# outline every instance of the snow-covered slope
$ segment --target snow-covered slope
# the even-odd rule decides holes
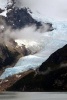
[[[6,17],[7,9],[6,11],[7,4],[7,0],[0,0],[0,9],[5,10],[1,13],[0,14],[1,15],[2,15]]]
[[[6,9],[7,3],[8,0],[0,0],[0,8],[2,9]]]
[[[39,39],[40,39],[39,41],[33,41],[34,45],[33,44],[33,48],[39,48],[37,47],[42,46],[41,50],[40,50],[36,53],[35,54],[26,56],[20,59],[19,60],[16,65],[12,68],[9,68],[5,69],[4,73],[0,76],[0,79],[3,79],[9,76],[13,76],[12,75],[20,73],[26,71],[30,69],[36,69],[38,67],[49,58],[50,55],[60,48],[61,48],[65,45],[67,44],[67,22],[61,21],[57,21],[50,19],[47,18],[46,20],[45,17],[40,15],[41,14],[35,14],[35,13],[33,14],[32,12],[31,16],[35,19],[44,23],[47,22],[52,23],[54,28],[55,28],[53,31],[49,32],[45,32],[41,33],[43,34],[39,33],[40,35]],[[26,41],[25,39],[24,45],[27,45],[25,44],[26,42],[28,43],[27,39]],[[32,39],[31,41],[28,45],[31,43],[32,43]],[[39,43],[38,44],[38,45],[35,44]],[[38,40],[38,36],[37,39]],[[34,42],[38,42],[36,43]],[[33,37],[33,34],[32,35]]]
[[[12,5],[14,0],[0,0],[0,9],[5,10],[7,9],[7,6],[11,6]]]
[[[13,0],[0,0],[0,9],[3,10],[2,14],[1,12],[0,15],[7,17],[7,8],[9,11],[10,8],[13,4],[14,3]]]
[[[7,68],[4,73],[0,76],[0,79],[3,79],[9,76],[20,73],[26,71],[30,69],[36,69],[38,67],[49,58],[50,55],[60,48],[61,48],[65,45],[67,44],[67,22],[57,22],[53,21],[53,27],[56,29],[50,32],[42,33],[40,40],[41,43],[42,41],[42,44],[40,44],[44,47],[41,49],[42,50],[33,55],[29,55],[24,57],[20,59],[16,65],[12,68]],[[46,19],[42,20],[45,21],[45,20]]]

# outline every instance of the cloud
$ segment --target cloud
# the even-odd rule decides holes
[[[27,27],[20,29],[22,30],[17,30],[19,29],[15,30],[11,29],[11,27],[9,27],[7,28],[6,26],[6,30],[4,32],[0,33],[0,44],[3,44],[7,46],[7,47],[11,47],[12,45],[11,39],[12,40],[14,40],[19,46],[26,45],[24,46],[28,49],[26,50],[30,50],[33,55],[36,51],[37,52],[42,49],[43,44],[42,43],[42,36],[43,38],[42,34],[44,34],[39,32],[39,31],[40,30],[36,31],[36,27],[33,25],[31,26],[25,26]]]
[[[33,12],[37,12],[41,13],[44,17],[49,18],[49,17],[57,20],[67,20],[67,0],[16,0],[16,5],[20,7],[24,7],[22,6],[27,7],[29,7]]]

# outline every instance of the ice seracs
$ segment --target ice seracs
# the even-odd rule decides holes
[[[36,47],[38,43],[34,41],[26,40],[16,39],[15,42],[20,46],[25,45],[26,49],[27,48],[30,46],[35,46],[36,44]]]

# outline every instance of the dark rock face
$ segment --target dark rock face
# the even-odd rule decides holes
[[[0,13],[1,13],[5,10],[0,9]]]
[[[39,74],[35,75],[35,73],[32,73],[26,76],[17,82],[11,87],[6,90],[8,91],[39,91],[37,92],[41,91],[45,91],[43,92],[48,91],[57,91],[58,92],[63,91],[67,91],[67,68],[60,68],[60,69],[53,71],[48,74],[44,75],[46,74]]]
[[[24,28],[27,24],[28,26],[31,25],[35,25],[37,30],[38,29],[40,29],[38,28],[42,29],[45,27],[42,28],[42,23],[37,21],[31,17],[31,16],[28,12],[29,9],[25,8],[21,8],[21,9],[14,7],[12,6],[14,6],[14,2],[13,1],[12,5],[7,7],[7,12],[8,10],[7,15],[7,17],[1,16],[0,15],[0,68],[5,67],[3,66],[8,66],[9,64],[9,66],[15,62],[19,55],[20,57],[23,56],[27,55],[31,52],[27,50],[26,50],[25,46],[22,46],[22,48],[20,47],[16,48],[17,46],[17,44],[13,41],[15,40],[10,40],[9,46],[6,45],[8,44],[1,45],[4,43],[1,43],[4,39],[4,34],[7,29],[8,26],[11,26],[13,30],[14,29],[19,29]],[[48,23],[45,23],[46,26],[48,26],[48,30],[47,28],[48,31],[52,29],[52,24]],[[31,11],[30,13],[32,13]],[[10,9],[12,10],[9,10]]]
[[[14,57],[16,56],[13,57],[12,53],[10,52],[6,46],[1,45],[0,48],[0,68],[4,66],[9,65],[12,63],[15,58]]]
[[[7,91],[39,91],[37,92],[42,91],[67,91],[67,45],[61,49],[58,50],[49,57],[49,59],[47,59],[47,61],[42,64],[36,71],[32,72],[29,74],[25,76],[18,81],[9,88],[8,87]],[[4,22],[8,25],[7,26],[11,26],[13,30],[14,29],[19,29],[24,28],[27,24],[28,26],[35,25],[36,27],[36,29],[41,29],[41,32],[44,28],[43,26],[42,28],[42,23],[37,21],[31,17],[31,16],[28,12],[26,8],[18,9],[20,8],[13,7],[13,5],[10,6],[8,6],[7,9],[12,9],[7,13],[7,17],[3,17],[3,19],[7,22]],[[28,55],[28,52],[23,44],[21,47],[17,46],[17,45],[13,39],[10,39],[10,45],[7,45],[3,44],[3,46],[0,42],[0,68],[2,68],[7,66],[11,67],[10,66],[17,62],[18,59],[23,56]],[[51,31],[53,30],[52,25],[51,23],[46,23],[46,24],[48,27],[47,31]],[[4,32],[3,31],[2,29],[0,33]],[[1,10],[0,10],[1,13],[3,11]],[[7,25],[3,25],[5,26]]]
[[[12,91],[58,91],[56,92],[61,91],[67,91],[67,45],[57,51],[53,54],[51,55],[49,59],[40,66],[39,71],[37,71],[38,69],[35,71],[29,74],[15,83],[14,85],[7,89],[7,90]]]
[[[42,26],[41,22],[38,22],[32,18],[30,14],[28,13],[27,8],[20,8],[22,9],[17,8],[13,8],[12,10],[7,13],[7,16],[6,21],[7,25],[11,25],[13,27],[11,28],[18,29],[25,27],[27,25],[36,25],[38,29],[41,25]]]
[[[45,62],[40,66],[39,71],[45,71],[47,68],[56,69],[60,66],[61,63],[63,63],[67,62],[67,45],[65,46],[61,49],[58,50],[49,57],[46,61],[47,62]]]
[[[17,45],[12,39],[10,40],[11,42],[10,46],[5,46],[7,45],[0,44],[0,68],[2,68],[7,66],[11,67],[9,66],[17,62],[18,59],[23,56],[27,55],[27,51],[24,45],[21,46],[23,47],[17,46]]]

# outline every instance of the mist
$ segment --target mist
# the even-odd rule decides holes
[[[23,7],[29,7],[33,13],[34,12],[35,12],[40,14],[44,16],[44,18],[51,18],[55,20],[67,20],[67,0],[16,0],[16,6]]]
[[[40,36],[41,38],[41,34],[39,32],[35,31],[36,27],[32,25],[33,26],[26,26],[26,27],[19,30],[17,29],[18,30],[13,30],[10,28],[6,30],[4,34],[5,34],[5,37],[12,38],[15,40],[16,39],[25,40],[32,41],[37,40],[37,36],[39,40]]]
[[[43,37],[43,35],[41,35],[45,33],[46,35],[45,31],[47,31],[47,26],[45,29],[43,28],[36,31],[36,27],[33,25],[31,26],[27,26],[24,28],[20,30],[13,30],[9,27],[6,28],[6,31],[3,32],[2,37],[0,34],[0,38],[1,42],[0,43],[5,43],[8,47],[10,44],[10,40],[11,38],[15,40],[16,43],[17,41],[17,43],[20,47],[23,43],[25,46],[25,47],[31,49],[32,47],[32,51],[36,51],[37,53],[37,51],[42,49],[43,47],[43,40],[44,42]],[[37,14],[39,14],[43,16],[45,18],[53,18],[55,20],[65,20],[67,19],[67,15],[66,11],[67,13],[67,8],[66,3],[67,5],[67,0],[49,0],[51,1],[45,0],[36,0],[38,1],[34,0],[15,0],[16,2],[15,6],[19,7],[20,8],[24,7],[28,7],[32,10],[31,11]],[[45,27],[45,26],[46,25],[42,26]],[[47,39],[47,38],[45,39],[46,41]]]
[[[14,40],[16,44],[17,43],[18,47],[19,46],[25,45],[26,49],[31,51],[32,55],[33,54],[39,51],[43,48],[44,44],[43,46],[43,33],[42,33],[38,31],[40,30],[36,31],[36,27],[34,25],[30,26],[26,26],[26,27],[19,30],[17,29],[18,30],[13,30],[11,27],[7,28],[7,26],[4,32],[0,33],[0,44],[5,45],[8,47],[11,47],[12,45],[11,39],[13,42]]]
[[[9,76],[23,72],[24,72],[30,69],[35,69],[48,59],[52,53],[53,54],[56,51],[61,48],[67,44],[67,22],[61,22],[56,21],[52,22],[52,24],[53,25],[55,29],[52,31],[47,32],[48,27],[44,25],[45,28],[44,28],[37,30],[36,31],[36,27],[34,25],[30,26],[26,26],[26,27],[19,30],[20,29],[17,29],[15,30],[10,27],[7,26],[8,25],[3,25],[6,26],[5,29],[4,31],[0,32],[0,43],[4,44],[4,42],[7,47],[11,46],[12,47],[10,39],[13,39],[18,45],[19,46],[25,45],[25,46],[27,50],[31,50],[32,53],[31,54],[24,57],[20,58],[18,62],[14,67],[10,68],[6,68],[4,72],[1,76],[0,79],[3,79]],[[49,0],[51,1],[45,0],[36,0],[38,1],[32,0],[16,0],[16,5],[14,5],[21,8],[22,7],[29,7],[33,13],[39,14],[43,16],[42,17],[45,19],[46,18],[51,18],[55,20],[66,20],[67,18],[67,13],[66,15],[67,9],[67,0]],[[45,20],[43,20],[43,23],[45,23]],[[39,15],[37,17],[38,20]],[[49,23],[49,20],[48,21]]]

